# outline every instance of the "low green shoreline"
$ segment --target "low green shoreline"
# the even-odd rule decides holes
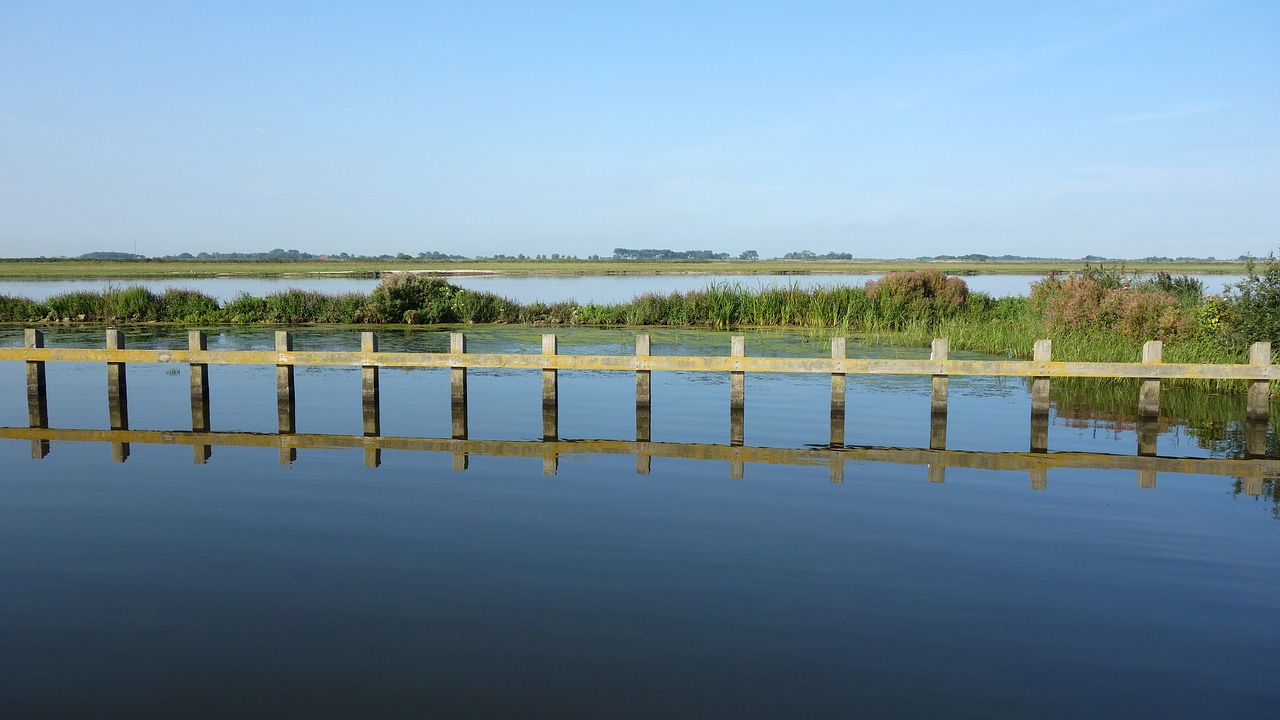
[[[946,337],[953,349],[1028,359],[1036,339],[1051,338],[1055,360],[1137,362],[1145,340],[1163,340],[1166,363],[1244,363],[1249,342],[1280,336],[1277,303],[1257,290],[1272,276],[1280,288],[1280,266],[1269,260],[1267,275],[1253,273],[1238,294],[1206,299],[1199,281],[1165,275],[1142,280],[1116,272],[1098,270],[1078,276],[1052,276],[1033,284],[1031,296],[994,298],[982,292],[969,292],[965,281],[936,270],[889,274],[864,286],[753,288],[723,282],[698,291],[642,295],[620,304],[519,303],[495,294],[458,287],[438,278],[403,273],[386,279],[371,293],[329,294],[292,290],[256,297],[244,294],[224,304],[198,291],[173,289],[157,294],[141,286],[59,294],[43,302],[15,296],[0,296],[0,322],[12,324],[123,324],[168,323],[192,326],[258,325],[411,326],[451,324],[522,324],[535,326],[625,327],[796,328],[858,335],[875,344],[926,347],[933,338]],[[1194,385],[1235,392],[1240,384],[1198,380]]]

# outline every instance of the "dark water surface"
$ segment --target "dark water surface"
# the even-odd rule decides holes
[[[1270,478],[1257,485],[1228,476],[1160,472],[1155,488],[1141,487],[1133,470],[1052,468],[1041,491],[1021,472],[952,467],[933,484],[926,465],[855,461],[834,484],[825,465],[749,463],[736,481],[727,462],[654,457],[650,474],[637,475],[634,455],[567,454],[549,476],[538,458],[472,455],[464,472],[453,470],[449,453],[383,450],[378,468],[366,468],[360,449],[299,450],[297,462],[282,466],[275,448],[215,446],[206,465],[193,464],[190,445],[133,445],[127,463],[112,463],[109,444],[54,442],[46,459],[34,460],[27,440],[0,440],[0,717],[692,717],[1273,718],[1280,692],[1265,673],[1280,648],[1280,527]],[[829,438],[827,377],[747,376],[746,445],[784,448],[824,445]],[[948,448],[1013,455],[1028,449],[1029,392],[1021,380],[952,379]],[[849,378],[848,444],[924,449],[929,441],[928,379]],[[728,377],[654,372],[653,440],[723,446],[729,442]],[[560,372],[561,438],[632,440],[635,432],[632,375]],[[538,372],[472,370],[471,437],[531,441],[541,438]],[[1161,456],[1234,458],[1242,402],[1168,394],[1157,447]],[[382,371],[383,435],[449,437],[447,371]],[[350,369],[298,370],[299,433],[360,434],[360,373]],[[221,431],[275,432],[274,369],[212,367],[213,427]],[[1049,450],[1133,455],[1137,433],[1123,413],[1099,407],[1085,412],[1056,389]],[[105,372],[101,365],[49,363],[50,422],[56,428],[106,428]],[[189,429],[185,368],[129,366],[132,428]],[[748,335],[748,354],[825,356],[826,339],[801,334]],[[26,426],[22,363],[0,363],[0,427]],[[654,332],[654,354],[724,354],[725,333]],[[633,353],[626,331],[561,331],[562,353]],[[469,330],[469,351],[536,351],[536,330]],[[382,349],[445,350],[445,332],[383,333]],[[271,347],[269,331],[210,330],[210,349]],[[297,348],[357,349],[356,334],[299,330]],[[175,330],[128,332],[129,347],[181,347],[186,340]],[[101,345],[99,331],[49,330],[49,346]],[[927,353],[850,345],[850,356]],[[17,331],[3,330],[0,345],[20,345]]]

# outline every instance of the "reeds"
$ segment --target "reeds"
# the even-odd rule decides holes
[[[405,274],[386,279],[370,294],[331,295],[294,289],[259,297],[242,294],[224,304],[193,290],[169,289],[159,295],[143,287],[109,288],[100,293],[82,291],[53,296],[43,303],[16,296],[0,296],[0,322],[168,322],[195,325],[254,324],[396,324],[517,323],[541,325],[706,327],[710,328],[791,327],[862,334],[871,343],[927,347],[933,338],[948,337],[952,350],[978,352],[1013,358],[1029,358],[1035,339],[1052,338],[1054,360],[1137,361],[1143,341],[1163,336],[1165,362],[1235,363],[1244,361],[1244,345],[1226,342],[1209,321],[1198,321],[1198,331],[1187,328],[1187,319],[1161,324],[1170,312],[1184,312],[1188,317],[1213,318],[1204,311],[1220,298],[1191,307],[1185,297],[1174,303],[1173,292],[1186,290],[1177,279],[1163,279],[1145,290],[1111,284],[1109,277],[1087,279],[1091,284],[1051,277],[1033,287],[1032,297],[997,298],[969,292],[963,281],[936,271],[891,274],[865,287],[748,287],[738,283],[717,283],[697,291],[643,294],[623,303],[534,302],[523,305],[494,294],[457,287],[441,279]],[[1101,297],[1127,297],[1111,315],[1084,322],[1099,308],[1080,299],[1086,295]],[[1188,380],[1186,384],[1231,393],[1243,391],[1243,384]]]

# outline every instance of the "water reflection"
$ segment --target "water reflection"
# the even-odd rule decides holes
[[[261,433],[28,428],[0,427],[0,439],[22,440],[40,444],[45,450],[39,457],[48,456],[50,443],[110,443],[113,460],[124,462],[130,445],[195,445],[198,464],[210,460],[216,447],[280,448],[282,462],[296,462],[298,450],[361,449],[367,458],[378,458],[383,450],[450,454],[454,456],[539,457],[552,475],[559,458],[567,456],[636,455],[638,474],[655,458],[729,462],[731,478],[742,479],[744,464],[823,466],[833,467],[831,478],[843,478],[842,466],[849,461],[928,466],[930,482],[943,482],[945,468],[1029,472],[1033,488],[1045,489],[1048,469],[1097,469],[1137,471],[1141,487],[1154,487],[1155,473],[1215,475],[1257,480],[1280,477],[1280,460],[1163,457],[1149,454],[1121,455],[1099,453],[979,452],[954,450],[853,446],[816,446],[793,448],[747,446],[732,441],[728,444],[684,443],[590,439],[492,440],[291,433],[265,434]],[[116,458],[116,447],[126,448],[124,457]],[[378,461],[367,461],[367,467],[377,467]],[[454,467],[466,469],[466,462]]]

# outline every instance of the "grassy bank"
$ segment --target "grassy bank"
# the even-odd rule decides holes
[[[1055,360],[1136,361],[1146,340],[1165,340],[1165,362],[1236,363],[1244,361],[1249,341],[1280,337],[1280,265],[1270,260],[1264,273],[1249,269],[1251,280],[1226,297],[1205,299],[1198,281],[1165,275],[1147,281],[1101,269],[1066,277],[1052,276],[1034,284],[1030,297],[994,298],[983,293],[970,293],[964,280],[935,270],[890,274],[863,287],[777,288],[752,289],[735,284],[716,284],[700,291],[642,295],[622,304],[520,303],[492,294],[458,287],[438,278],[401,274],[386,279],[370,294],[331,295],[294,290],[257,297],[242,295],[224,304],[197,291],[173,289],[158,294],[141,287],[67,293],[42,302],[0,295],[0,323],[175,323],[191,325],[328,324],[359,325],[421,325],[463,323],[515,323],[548,326],[790,327],[857,333],[884,344],[927,346],[933,337],[948,337],[953,348],[1018,358],[1029,357],[1035,339],[1052,338]]]
[[[0,279],[125,279],[214,277],[218,276],[263,277],[317,276],[377,277],[384,273],[405,271],[447,274],[458,273],[492,273],[517,276],[528,275],[724,274],[729,275],[778,274],[877,274],[937,268],[953,274],[1042,274],[1083,270],[1085,263],[1077,260],[1043,261],[828,260],[778,260],[658,261],[494,259],[479,260],[371,259],[283,260],[208,260],[151,259],[121,260],[39,259],[0,259]],[[1124,261],[1125,267],[1136,272],[1205,273],[1242,273],[1245,264],[1234,261],[1159,262]]]

